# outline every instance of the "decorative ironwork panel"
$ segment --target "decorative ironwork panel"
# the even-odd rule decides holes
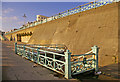
[[[96,67],[96,63],[97,65],[95,57],[97,55],[93,53],[93,50],[91,50],[91,51],[85,54],[77,55],[73,55],[71,61],[71,74],[74,75],[85,72],[91,70],[95,69]],[[94,46],[92,49],[95,48]]]
[[[40,64],[45,64],[45,58],[44,57],[40,57]]]
[[[49,67],[53,68],[53,61],[48,59],[47,60],[47,66],[51,66]]]
[[[21,48],[17,48],[17,54],[21,56],[23,55],[23,50]]]
[[[56,64],[56,69],[64,73],[64,69],[63,69],[65,64],[60,64],[62,63],[55,62]]]

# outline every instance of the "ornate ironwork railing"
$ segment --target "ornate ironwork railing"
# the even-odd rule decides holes
[[[47,48],[49,47],[43,47],[45,46],[42,47],[38,45],[32,45],[32,48],[31,45],[17,45],[16,43],[15,48],[15,53],[22,56],[23,57],[30,60],[43,66],[59,73],[64,75],[65,73],[65,60],[64,62],[65,55],[64,54],[60,54],[64,52],[60,52],[60,50],[55,50],[59,52],[60,53],[57,53],[53,51],[48,51]],[[63,60],[60,60],[61,57]]]
[[[92,2],[82,5],[79,6],[68,10],[60,13],[52,16],[42,21],[30,24],[29,26],[25,26],[22,28],[11,32],[4,34],[6,35],[10,33],[16,32],[27,28],[36,26],[37,25],[45,23],[50,21],[64,17],[74,14],[85,11],[90,9],[99,7],[105,5],[112,3],[113,3],[113,0],[97,0],[94,2]],[[118,0],[118,1],[119,1],[120,0]]]
[[[91,48],[93,49],[85,54],[77,55],[72,55],[71,68],[72,66],[71,71],[72,75],[74,75],[88,71],[95,69],[97,72],[98,70],[98,50],[97,46],[95,46]]]
[[[56,47],[58,48],[54,47],[54,51],[53,48],[51,51],[48,46],[47,48],[48,44],[47,46],[45,44],[42,48],[40,45],[27,45],[19,44],[15,43],[15,53],[29,60],[41,65],[54,71],[61,74],[65,75],[65,78],[69,79],[72,78],[71,75],[75,75],[81,73],[95,69],[95,71],[98,71],[98,47],[96,46],[92,47],[92,49],[89,53],[78,55],[71,55],[71,54],[67,48],[63,48],[63,47],[61,48],[65,50],[58,49],[60,48]],[[88,57],[91,55],[93,57]],[[45,45],[46,47],[44,47]]]

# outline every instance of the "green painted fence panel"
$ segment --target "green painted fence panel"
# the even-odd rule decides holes
[[[75,55],[71,55],[70,51],[66,49],[64,52],[64,54],[61,54],[54,52],[40,49],[43,47],[40,48],[40,44],[38,47],[33,48],[34,46],[38,46],[36,45],[24,45],[15,43],[15,54],[18,54],[25,58],[26,58],[43,66],[52,70],[56,72],[64,75],[66,77],[64,78],[71,79],[72,77],[72,75],[74,75],[86,72],[86,71],[90,71],[95,69],[96,73],[98,70],[98,47],[96,46],[91,47],[92,50],[85,54]],[[72,57],[78,57],[77,59],[79,60],[75,61],[77,60],[73,61],[70,61],[74,58]],[[92,56],[89,58],[85,57],[87,56],[91,56],[90,55]],[[62,58],[66,60],[62,60],[58,58]],[[60,48],[57,46],[56,46],[55,48]],[[83,58],[83,60],[80,60],[80,58]],[[83,66],[81,69],[80,66]],[[58,49],[54,49],[56,50]]]

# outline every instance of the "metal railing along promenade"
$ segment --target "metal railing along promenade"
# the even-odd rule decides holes
[[[63,45],[57,45],[57,46],[55,45],[51,47],[49,46],[51,45],[41,45],[43,46],[39,45],[29,45],[19,44],[15,43],[15,53],[29,60],[41,65],[58,73],[64,75],[64,77],[68,79],[72,78],[72,75],[74,75],[82,73],[87,71],[94,70],[97,72],[98,70],[98,48],[97,46],[93,46],[91,51],[87,53],[78,55],[71,55],[71,54],[67,48]]]
[[[37,25],[45,23],[50,21],[64,17],[74,14],[88,10],[102,6],[112,3],[113,3],[113,0],[97,0],[94,2],[92,2],[82,5],[79,6],[68,10],[60,13],[52,16],[46,19],[45,19],[42,21],[30,24],[29,26],[24,26],[23,28],[10,32],[5,34],[5,35],[19,31],[27,28],[37,26]]]

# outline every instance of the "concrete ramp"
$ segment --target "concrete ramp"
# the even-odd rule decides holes
[[[31,38],[28,43],[31,44],[65,44],[73,54],[80,54],[87,52],[88,48],[94,45],[98,45],[100,47],[99,58],[99,65],[104,66],[102,65],[107,65],[112,63],[116,63],[118,60],[118,21],[118,6],[120,3],[120,2],[118,3],[114,3],[103,6],[98,8],[85,11],[86,12],[79,13],[62,18],[52,21],[39,25],[35,30]]]

